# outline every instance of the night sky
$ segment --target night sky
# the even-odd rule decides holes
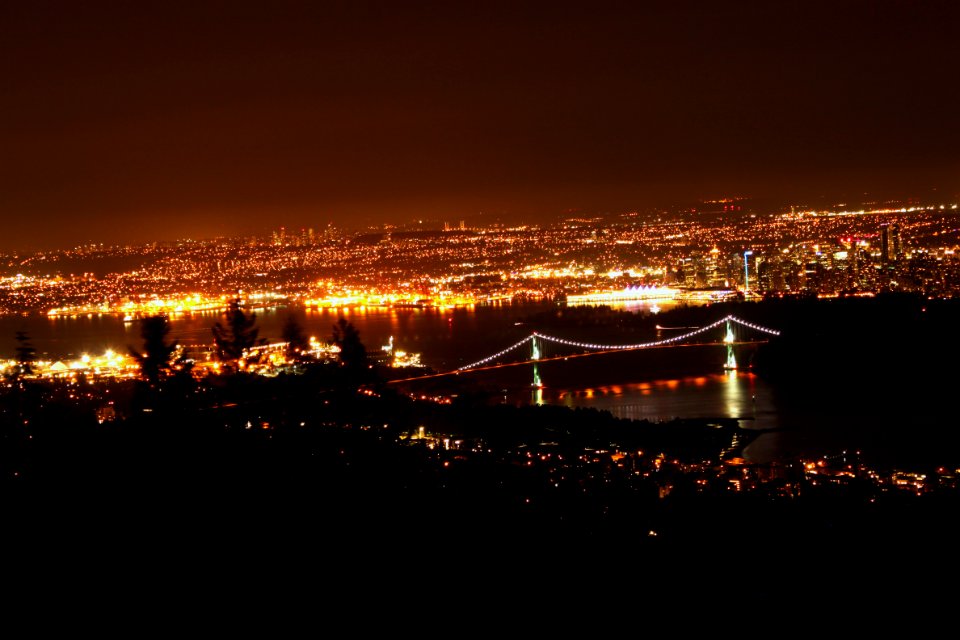
[[[548,2],[331,3],[327,2],[36,2],[0,3],[0,251],[267,232],[282,225],[289,229],[429,219],[554,219],[569,211],[626,211],[662,203],[733,195],[798,200],[942,195],[946,202],[960,194],[960,39],[960,6],[955,2],[750,2],[746,3]]]

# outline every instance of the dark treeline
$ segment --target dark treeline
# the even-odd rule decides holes
[[[227,488],[234,482],[268,487],[302,467],[326,467],[325,459],[340,447],[368,449],[374,459],[378,451],[424,466],[428,460],[398,438],[423,428],[432,435],[483,442],[487,450],[500,456],[523,447],[549,443],[557,452],[573,456],[585,449],[608,449],[611,445],[655,451],[690,460],[715,459],[739,431],[734,420],[724,424],[680,420],[659,424],[618,419],[606,412],[550,406],[517,407],[487,403],[485,399],[466,394],[449,405],[414,400],[370,377],[359,392],[349,368],[318,362],[299,373],[268,378],[239,372],[199,380],[186,376],[171,376],[157,386],[145,381],[82,383],[33,381],[3,395],[4,483],[7,489],[37,491],[76,490],[85,486],[123,491],[138,485],[159,491],[215,481]],[[396,464],[371,465],[367,481],[396,488]],[[344,460],[367,468],[356,452]],[[351,492],[354,482],[337,486],[340,494]],[[304,485],[291,483],[286,491],[299,491]],[[109,407],[108,419],[103,419],[103,407]]]

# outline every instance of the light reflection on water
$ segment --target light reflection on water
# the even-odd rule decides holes
[[[741,427],[751,429],[776,429],[781,427],[772,389],[754,374],[746,372],[730,371],[704,376],[693,376],[578,389],[540,389],[544,402],[572,407],[584,407],[607,411],[619,418],[656,422],[682,418],[739,418]],[[743,451],[748,461],[762,462],[780,456],[782,433],[774,432],[760,436]]]
[[[578,389],[543,389],[545,402],[573,407],[589,407],[607,411],[620,418],[655,421],[668,420],[678,417],[736,418],[751,422],[743,426],[759,428],[772,428],[777,426],[771,390],[752,373],[731,371],[707,376],[693,376]]]

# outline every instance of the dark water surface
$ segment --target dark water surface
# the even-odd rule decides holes
[[[617,417],[655,421],[682,418],[739,418],[743,427],[769,430],[747,447],[745,457],[756,462],[867,447],[885,454],[952,446],[952,439],[941,446],[936,436],[947,432],[945,398],[901,396],[893,383],[882,397],[849,397],[838,401],[837,389],[821,390],[816,379],[779,389],[750,372],[723,372],[724,348],[704,347],[623,353],[542,363],[539,372],[545,387],[538,392],[531,387],[533,372],[529,364],[480,374],[479,381],[502,392],[507,403],[537,402],[607,410]],[[376,351],[392,337],[397,348],[422,354],[423,363],[441,372],[469,364],[519,341],[536,329],[526,321],[532,314],[551,307],[544,305],[504,305],[446,310],[421,308],[349,310],[343,314],[356,326],[369,351]],[[120,352],[140,344],[139,325],[116,316],[61,318],[0,316],[0,358],[13,356],[15,331],[26,330],[42,356],[58,359],[101,353],[109,348]],[[274,309],[257,311],[261,337],[279,341],[283,324],[292,312],[309,335],[328,341],[339,310]],[[171,337],[188,344],[210,344],[211,328],[221,315],[213,312],[173,318]],[[613,343],[634,343],[664,336],[617,335],[614,330],[599,334],[587,328],[575,335],[555,329],[551,333],[571,339]],[[556,357],[569,353],[547,344],[542,357]],[[749,348],[738,357],[748,361]],[[831,402],[820,402],[828,391]]]

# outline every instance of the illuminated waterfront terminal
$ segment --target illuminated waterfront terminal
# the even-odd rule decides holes
[[[670,287],[648,286],[630,286],[621,290],[587,293],[589,294],[567,295],[567,304],[590,304],[625,301],[654,300],[666,300],[677,299],[682,290]]]
[[[725,288],[709,289],[686,289],[656,286],[630,286],[620,290],[596,292],[567,296],[567,303],[571,305],[586,304],[601,304],[614,302],[659,300],[666,301],[709,302],[725,300],[737,295],[737,290]]]

